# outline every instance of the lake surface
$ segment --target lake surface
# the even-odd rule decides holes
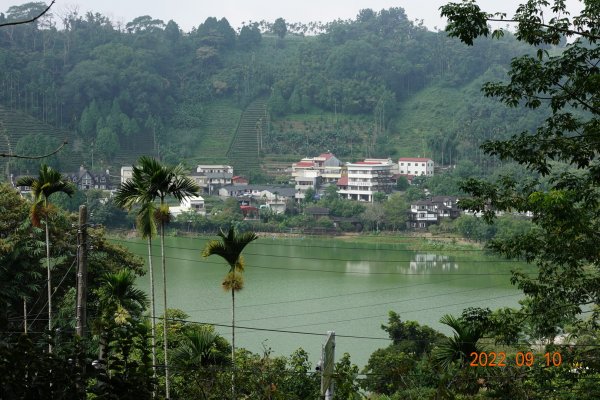
[[[318,360],[327,331],[336,331],[336,358],[348,351],[353,362],[362,367],[373,351],[390,343],[380,325],[386,323],[390,309],[400,314],[402,320],[415,320],[448,334],[450,330],[438,321],[445,314],[459,315],[466,307],[488,307],[493,309],[505,306],[516,306],[523,294],[509,283],[510,270],[525,266],[514,262],[489,256],[478,250],[453,251],[408,251],[406,244],[373,244],[355,243],[328,238],[308,239],[278,239],[263,237],[249,245],[243,253],[246,261],[245,288],[236,295],[236,346],[260,353],[267,346],[276,355],[288,355],[300,346],[310,353],[312,365]],[[229,267],[217,255],[203,260],[200,253],[208,238],[172,238],[166,238],[168,306],[186,311],[192,321],[224,325],[216,328],[225,338],[231,339],[231,295],[221,289],[221,282]],[[160,247],[157,239],[154,244],[157,313],[162,312],[162,276],[160,270]],[[141,256],[147,258],[147,243],[139,239],[115,240]],[[147,275],[138,280],[139,287],[149,292],[149,279]]]

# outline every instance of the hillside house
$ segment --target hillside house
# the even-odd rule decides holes
[[[206,215],[205,203],[204,198],[200,196],[190,196],[182,199],[179,206],[170,207],[169,212],[175,217],[185,212],[193,212],[202,215]]]
[[[434,162],[429,158],[400,158],[398,162],[399,172],[401,175],[408,176],[425,176],[429,177],[434,175]]]
[[[393,162],[389,159],[382,161],[364,161],[346,164],[347,171],[347,175],[342,176],[337,182],[338,192],[342,197],[352,200],[374,202],[374,194],[377,192],[390,193],[393,186],[392,177]]]
[[[233,176],[232,179],[231,184],[236,185],[247,185],[249,184],[249,180],[242,176]]]
[[[93,172],[88,170],[83,166],[76,172],[62,174],[80,190],[88,190],[92,189],[109,190],[113,188],[110,179],[109,171],[101,172]]]
[[[232,184],[233,174],[233,167],[226,165],[198,165],[195,172],[192,173],[188,176],[205,192],[211,194],[220,187]]]
[[[407,226],[414,229],[426,229],[431,225],[438,224],[443,218],[456,218],[460,215],[460,211],[457,206],[458,202],[458,198],[453,196],[435,196],[430,199],[418,201],[411,203],[411,207],[408,213]]]
[[[287,201],[294,199],[295,193],[295,189],[291,187],[264,185],[228,185],[219,189],[219,196],[223,198],[232,197],[236,198],[244,205],[250,205],[251,200],[258,204],[265,205],[275,213],[285,213]]]
[[[316,191],[322,184],[334,184],[342,177],[342,162],[331,153],[323,153],[316,157],[308,158],[303,158],[300,162],[292,164],[292,175],[295,185],[296,193],[295,197],[297,201],[304,199],[304,195],[309,188]]]

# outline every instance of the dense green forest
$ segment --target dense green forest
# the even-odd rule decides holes
[[[486,138],[501,138],[536,126],[541,113],[498,107],[495,101],[478,99],[483,81],[504,79],[511,58],[528,50],[508,33],[500,40],[482,40],[469,49],[441,32],[433,32],[411,21],[401,7],[381,11],[361,10],[355,19],[318,24],[286,24],[285,20],[247,24],[236,31],[225,19],[208,18],[190,32],[183,32],[174,20],[166,22],[142,15],[122,27],[99,13],[54,15],[50,12],[32,24],[5,27],[0,33],[0,150],[16,153],[41,154],[57,147],[66,136],[71,141],[67,149],[48,162],[64,171],[76,169],[81,164],[115,168],[133,162],[140,154],[151,154],[169,162],[184,160],[190,165],[200,162],[232,162],[237,168],[247,163],[257,170],[257,158],[264,164],[274,160],[291,160],[329,150],[349,161],[367,156],[430,156],[445,166],[468,158],[484,168],[492,166],[477,148]],[[37,2],[11,7],[0,17],[0,21],[18,20],[38,14],[46,5]],[[36,171],[37,163],[12,160],[9,166],[4,159],[3,175]]]
[[[600,399],[600,311],[600,205],[598,201],[600,101],[600,8],[590,0],[578,16],[567,17],[565,1],[553,0],[553,18],[546,18],[548,1],[531,1],[519,7],[515,15],[515,35],[491,30],[487,23],[497,15],[485,13],[472,1],[442,6],[449,34],[464,45],[409,22],[400,9],[361,12],[355,20],[319,25],[319,35],[303,37],[301,25],[289,26],[283,20],[249,26],[236,33],[225,20],[209,19],[187,35],[174,24],[141,17],[118,29],[102,15],[66,16],[59,30],[48,17],[20,26],[2,27],[2,151],[44,152],[53,149],[67,136],[72,146],[47,162],[61,169],[94,159],[104,167],[132,161],[137,151],[190,162],[201,159],[205,143],[214,157],[241,162],[251,155],[238,153],[254,137],[253,155],[281,159],[330,144],[346,145],[349,138],[334,133],[352,131],[350,149],[329,149],[353,157],[411,150],[429,152],[440,162],[459,165],[451,172],[425,182],[434,192],[453,179],[469,197],[460,206],[483,213],[483,219],[459,218],[454,228],[486,243],[486,250],[531,264],[531,272],[511,271],[511,281],[524,295],[517,308],[466,308],[458,315],[441,316],[449,336],[390,311],[381,327],[390,341],[371,354],[363,369],[353,365],[349,353],[338,359],[333,374],[336,398],[381,400],[420,399]],[[91,226],[60,207],[59,193],[77,196],[71,184],[49,166],[11,158],[6,171],[39,171],[39,177],[20,178],[20,185],[32,187],[31,203],[9,184],[0,184],[0,399],[310,399],[319,397],[319,375],[303,350],[275,357],[266,345],[261,355],[234,346],[235,312],[234,293],[243,287],[241,250],[252,241],[230,221],[221,220],[221,234],[197,256],[220,255],[230,268],[221,284],[232,297],[232,342],[217,334],[212,326],[196,323],[178,309],[155,314],[153,291],[149,297],[133,283],[144,272],[143,259],[108,239],[103,227]],[[138,206],[129,212],[148,244],[148,258],[153,259],[151,240],[159,240],[163,255],[165,229],[170,221],[165,197],[179,198],[199,190],[185,182],[185,169],[150,158],[139,164],[120,207]],[[73,268],[88,261],[87,324],[74,320],[78,284]],[[518,224],[503,230],[495,211],[532,213],[527,228]],[[371,219],[394,225],[401,198],[392,196]],[[41,2],[10,8],[0,19],[27,19],[45,9]],[[358,203],[340,202],[333,190],[322,200],[342,215]],[[507,79],[505,84],[485,84],[483,93],[511,107],[507,110],[482,98],[477,88],[484,80]],[[418,186],[403,196],[421,196]],[[288,144],[304,132],[304,143]],[[492,182],[477,177],[493,171]],[[161,257],[160,268],[166,272],[166,257]]]

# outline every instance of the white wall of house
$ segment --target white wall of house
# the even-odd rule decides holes
[[[228,165],[197,165],[196,172],[188,176],[192,179],[202,188],[211,193],[216,187],[228,185],[232,184],[233,172],[233,167]]]
[[[355,163],[348,163],[347,166],[348,185],[338,191],[339,194],[348,199],[362,201],[373,202],[373,195],[377,192],[390,192],[392,185],[390,177],[393,164],[391,160],[381,161],[383,162],[371,161],[366,161]]]
[[[120,174],[121,182],[121,183],[125,183],[127,180],[132,178],[133,168],[132,166],[123,166],[122,165]]]
[[[434,172],[434,163],[431,159],[427,158],[400,158],[398,162],[399,169],[399,173],[404,175],[425,176],[433,176]]]
[[[196,172],[201,173],[228,173],[233,174],[233,167],[228,165],[197,165]]]
[[[309,169],[301,168],[293,172],[294,182],[295,180],[296,199],[303,199],[307,190],[310,189],[316,190],[318,188],[320,181],[320,171],[313,169]]]
[[[204,198],[200,196],[192,196],[184,198],[181,202],[179,206],[170,207],[169,212],[175,217],[185,212],[194,212],[198,214],[204,215],[206,214],[205,203]]]

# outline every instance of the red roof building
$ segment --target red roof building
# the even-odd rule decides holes
[[[232,179],[232,184],[235,185],[248,185],[249,181],[245,177],[241,176],[233,176]]]

